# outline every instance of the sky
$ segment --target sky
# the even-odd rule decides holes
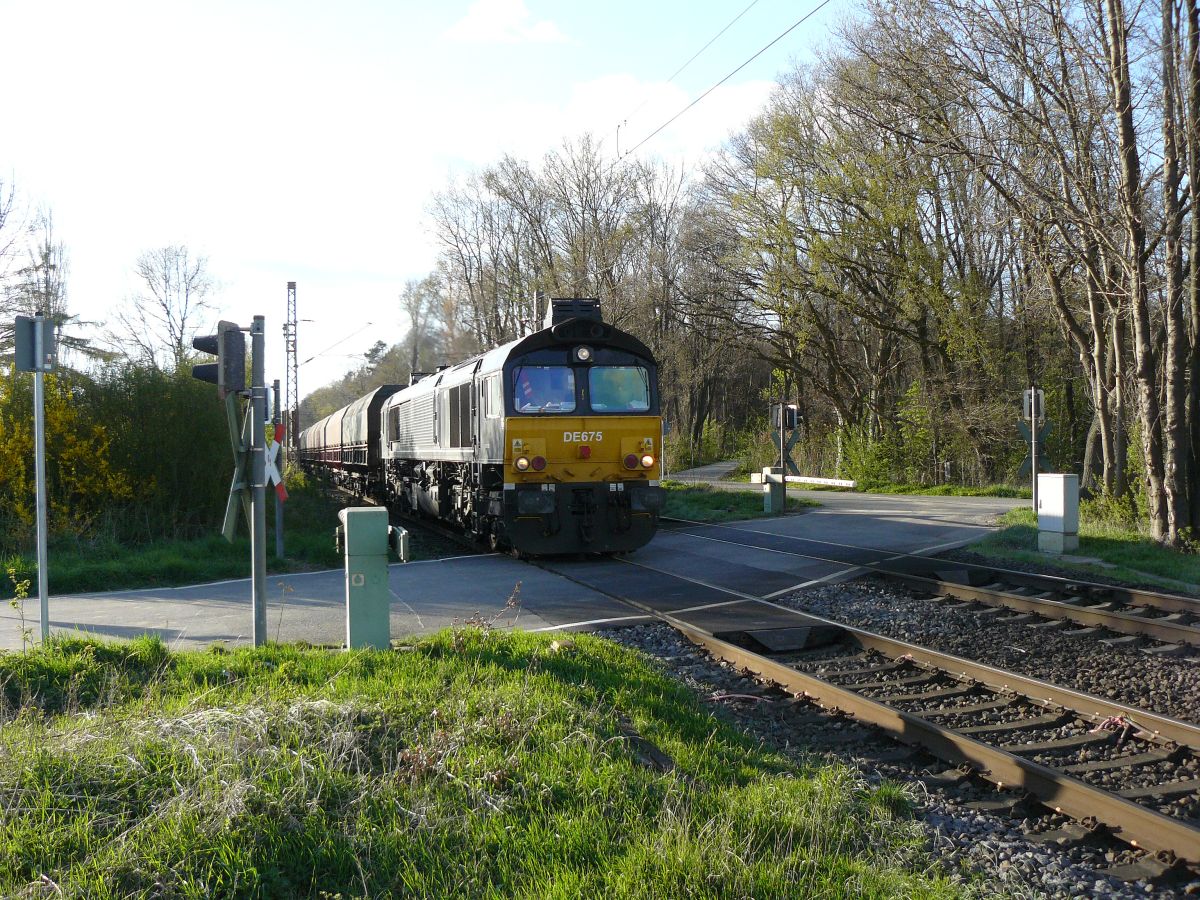
[[[507,154],[535,162],[567,140],[590,131],[614,157],[639,142],[816,6],[819,0],[608,0],[477,0],[470,2],[263,0],[112,0],[0,0],[0,85],[0,182],[14,184],[27,209],[48,209],[69,256],[68,309],[86,321],[107,322],[136,287],[132,266],[143,251],[177,243],[207,257],[215,280],[214,316],[248,325],[255,314],[266,316],[267,380],[285,379],[283,337],[288,281],[297,281],[299,379],[302,396],[342,375],[376,341],[397,342],[407,329],[397,298],[406,281],[429,274],[436,258],[427,208],[434,193]],[[779,75],[827,47],[851,0],[833,0],[637,151],[692,169],[761,108]],[[743,10],[745,15],[671,81],[671,75]]]

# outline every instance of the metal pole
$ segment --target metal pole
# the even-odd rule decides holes
[[[1037,483],[1038,467],[1038,446],[1039,408],[1037,388],[1035,383],[1031,388],[1030,402],[1031,416],[1030,428],[1031,436],[1031,485],[1032,507],[1036,516],[1038,508],[1038,487]]]
[[[253,640],[255,646],[264,645],[267,634],[265,599],[266,579],[265,528],[265,430],[267,403],[264,368],[265,330],[264,316],[255,316],[251,327],[252,345],[252,374],[251,397],[252,434],[251,455],[252,522],[251,533],[253,567],[252,572]]]
[[[284,558],[284,550],[283,505],[277,494],[274,501],[275,519],[275,554],[277,558]],[[277,378],[273,383],[274,397],[273,424],[278,426],[281,420],[281,407],[280,382]],[[281,444],[279,456],[277,457],[278,465],[282,472],[284,461],[282,457],[283,441]]]
[[[779,407],[779,455],[781,471],[785,467],[784,457],[784,430],[785,422],[784,407],[785,403],[781,401]]]
[[[40,611],[40,633],[43,643],[50,638],[48,599],[48,578],[47,545],[48,536],[47,515],[45,443],[44,386],[44,370],[47,363],[44,340],[45,317],[39,315],[34,318],[34,331],[36,367],[34,373],[35,463],[36,488],[37,576]]]

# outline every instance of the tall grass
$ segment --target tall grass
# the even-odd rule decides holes
[[[351,896],[484,897],[951,897],[950,886],[930,876],[920,836],[895,788],[873,788],[847,767],[795,763],[759,747],[711,716],[690,692],[625,649],[586,635],[566,640],[461,628],[406,645],[398,652],[336,653],[277,646],[231,653],[169,653],[154,639],[115,646],[73,639],[0,661],[5,726],[0,732],[0,894],[74,897]],[[669,762],[648,766],[638,747],[652,742]]]

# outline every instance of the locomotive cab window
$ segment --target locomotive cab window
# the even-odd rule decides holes
[[[517,367],[513,374],[514,393],[513,397],[514,407],[518,413],[567,413],[574,412],[576,405],[575,375],[571,367],[558,365],[527,365]]]
[[[588,387],[592,410],[596,412],[644,412],[650,409],[650,398],[649,375],[646,369],[640,366],[597,366],[588,370]]]

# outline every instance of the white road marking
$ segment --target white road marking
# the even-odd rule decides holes
[[[624,621],[651,619],[656,618],[649,614],[639,614],[626,616],[604,618],[573,622],[547,626],[534,629],[530,629],[530,633],[534,633],[551,631],[574,627],[581,627],[590,625],[601,624]]]
[[[743,593],[734,589],[726,588],[697,579],[677,575],[672,572],[654,567],[642,562],[637,562],[624,558],[619,558],[624,562],[628,564],[637,566],[673,577],[677,577],[692,583],[712,589],[744,598],[748,600],[756,600],[760,599],[754,595]]]
[[[105,597],[152,593],[165,593],[236,584],[249,584],[252,579],[247,577],[184,585],[152,587],[152,588],[116,590],[101,592],[84,592],[62,595],[52,595],[52,599],[93,599]],[[465,560],[490,558],[502,555],[498,553],[485,553],[481,554],[471,554],[401,563],[389,563],[388,568],[406,567]],[[276,580],[293,579],[335,573],[344,573],[344,568],[330,568],[330,569],[302,572],[278,573],[269,573],[267,578]]]
[[[729,606],[747,603],[758,598],[748,597],[744,599],[716,602],[670,611],[667,615],[676,615],[684,613],[688,613]]]
[[[734,591],[729,592],[752,599],[769,600],[811,586],[824,583],[858,571],[869,571],[869,565],[854,565],[836,572],[800,583],[757,597]],[[744,544],[736,541],[687,532],[681,532],[690,537],[779,554],[817,559],[821,558],[799,552]],[[934,545],[914,551],[897,554],[877,561],[883,563],[927,554],[940,550],[972,543],[975,538],[966,538]],[[885,552],[881,550],[808,538],[740,528],[730,528],[736,531],[744,531],[776,537],[789,537],[795,540],[868,551]],[[719,590],[729,590],[687,577],[687,580]],[[675,574],[641,563],[632,563],[669,575]],[[676,612],[689,612],[710,607],[705,606]],[[710,523],[695,523],[705,525]]]
[[[762,596],[763,597],[758,599],[772,599],[794,591],[815,585],[829,582],[845,575],[860,571],[867,571],[861,566],[853,566],[842,570],[773,592]]]
[[[829,541],[795,535],[790,535],[745,528],[737,528],[719,523],[696,523],[690,523],[702,527],[724,527],[737,532],[743,532],[843,548],[869,552],[884,553],[889,552],[882,548],[875,548]],[[681,530],[677,533],[698,539],[734,545],[750,549],[792,556],[802,556],[819,560],[823,558],[793,550],[785,550],[742,543],[735,541]],[[919,557],[932,552],[973,543],[975,537],[961,539],[907,552],[903,551],[879,561],[886,562],[907,558]],[[984,528],[987,526],[957,526],[971,528]],[[824,560],[832,562],[839,562],[835,560]]]
[[[663,615],[674,616],[679,613],[720,606],[733,605],[749,601],[759,603],[793,615],[808,616],[807,614],[774,602],[766,598],[747,595],[731,589],[718,587],[702,581],[651,567],[644,564],[624,559],[627,564],[649,569],[676,578],[737,596],[744,599],[711,604],[690,610],[683,610],[664,612]]]
[[[923,556],[941,550],[950,549],[960,547],[974,542],[974,538],[970,538],[952,541],[930,546],[906,553],[901,553],[881,561],[886,562],[917,556]]]

